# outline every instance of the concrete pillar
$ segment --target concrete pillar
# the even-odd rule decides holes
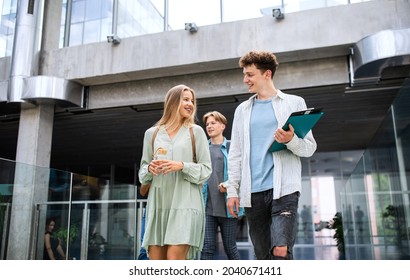
[[[54,106],[49,104],[32,107],[27,104],[22,104],[19,129],[16,159],[15,180],[13,192],[13,196],[10,227],[10,233],[8,242],[7,259],[12,260],[26,260],[30,259],[32,239],[31,238],[35,236],[33,220],[36,203],[47,201],[47,197],[49,174],[49,167],[51,148],[53,123],[54,117]]]
[[[7,254],[7,259],[12,260],[28,260],[34,256],[34,251],[32,245],[37,243],[33,239],[37,234],[36,229],[37,225],[34,220],[35,208],[35,204],[47,201],[49,174],[54,116],[54,104],[49,103],[33,105],[22,101],[19,127],[16,157],[16,163],[15,177],[10,225]],[[44,8],[44,12],[47,17],[47,22],[43,25],[42,34],[42,51],[57,48],[59,40],[62,0],[58,1],[45,1]],[[32,69],[32,73],[41,72],[41,65],[36,69]],[[41,239],[44,227],[40,226],[39,233]],[[19,4],[26,4],[25,0]],[[37,28],[35,32],[41,32]],[[12,55],[19,55],[17,52]],[[41,96],[41,94],[35,94],[34,95]]]

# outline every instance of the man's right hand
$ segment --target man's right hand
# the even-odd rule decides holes
[[[227,207],[229,212],[233,217],[237,218],[238,216],[239,205],[239,201],[238,197],[230,197],[232,198],[228,198],[227,203]]]

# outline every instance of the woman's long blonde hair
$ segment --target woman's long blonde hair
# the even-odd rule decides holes
[[[196,96],[194,90],[190,88],[185,85],[177,85],[172,88],[167,92],[164,103],[164,109],[163,114],[161,118],[154,126],[159,126],[164,125],[167,130],[173,131],[179,128],[181,124],[187,127],[191,127],[195,123],[197,110],[196,101]],[[193,99],[193,112],[189,118],[182,118],[179,112],[181,106],[183,93],[184,91],[188,91],[192,93]]]

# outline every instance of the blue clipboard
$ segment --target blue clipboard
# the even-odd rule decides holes
[[[288,119],[282,128],[285,130],[289,130],[289,124],[293,124],[292,125],[295,131],[295,133],[298,137],[303,139],[306,135],[316,124],[323,115],[322,108],[310,108],[305,110],[294,112],[290,115]],[[285,144],[274,141],[270,147],[268,152],[274,152],[286,149],[286,145]]]

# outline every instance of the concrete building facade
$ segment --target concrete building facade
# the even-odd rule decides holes
[[[169,31],[124,38],[117,44],[102,42],[60,47],[62,12],[62,1],[18,1],[13,55],[0,58],[0,116],[4,121],[0,123],[1,137],[0,157],[26,165],[40,167],[30,174],[16,167],[9,226],[5,259],[34,259],[32,237],[35,230],[36,205],[48,201],[48,173],[42,173],[41,168],[53,168],[108,179],[113,184],[121,182],[138,185],[135,176],[139,162],[143,133],[159,117],[164,95],[175,84],[187,84],[198,92],[199,114],[216,108],[231,118],[238,103],[249,97],[246,86],[242,82],[242,70],[237,66],[240,56],[252,49],[269,50],[277,54],[280,64],[274,84],[283,91],[303,96],[310,107],[324,107],[326,116],[314,132],[318,145],[318,158],[323,159],[335,153],[357,151],[355,165],[368,146],[398,93],[405,88],[404,81],[410,77],[410,2],[403,0],[381,0],[288,13],[280,20],[270,16],[203,26],[195,34],[182,30]],[[87,124],[94,128],[96,136],[89,134],[73,139],[77,129],[81,132],[83,128],[66,126],[71,118],[86,126],[89,115],[94,113],[104,118]],[[122,126],[123,134],[110,134],[103,145],[97,141],[100,132],[115,125]],[[344,185],[352,172],[337,170],[335,193],[343,192]],[[314,161],[305,161],[308,173],[304,174],[307,183],[312,176]],[[93,143],[101,149],[84,157],[78,156],[92,150]],[[342,211],[343,201],[336,199],[335,210]],[[129,175],[121,176],[114,167],[123,168]],[[104,145],[112,148],[110,155],[104,156]],[[311,191],[307,191],[309,204],[313,204]],[[134,117],[119,117],[133,111]],[[31,13],[25,9],[35,2]],[[109,144],[107,139],[122,138]],[[103,166],[101,158],[107,158]]]

